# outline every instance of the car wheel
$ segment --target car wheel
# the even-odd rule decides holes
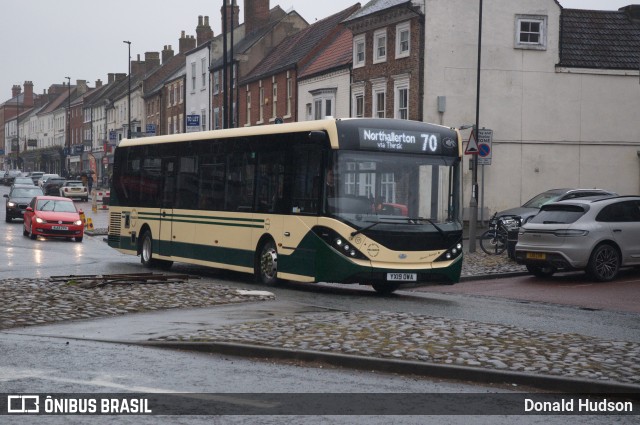
[[[263,243],[258,251],[259,255],[256,257],[254,269],[255,278],[257,282],[265,285],[272,286],[276,284],[278,280],[277,276],[278,260],[278,253],[275,244],[272,240],[268,240]]]
[[[526,265],[527,270],[533,275],[539,278],[551,277],[557,270],[556,268],[550,265]]]
[[[82,236],[80,237],[75,237],[75,242],[81,242],[83,241],[83,237]]]
[[[7,213],[5,219],[6,222],[8,223],[12,221],[12,217]]]
[[[372,283],[373,288],[378,294],[383,295],[388,295],[392,293],[399,288],[399,283],[381,283],[377,282],[379,283]]]
[[[620,255],[617,249],[613,246],[609,244],[603,244],[596,247],[592,253],[587,268],[587,272],[591,277],[597,281],[604,282],[613,280],[617,276],[620,265]]]
[[[33,233],[33,224],[31,224],[29,233],[28,234],[30,238],[30,239],[34,240],[37,239],[37,235]]]

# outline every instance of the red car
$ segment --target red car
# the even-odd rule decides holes
[[[84,228],[84,224],[80,217],[82,211],[78,211],[75,206],[73,200],[67,198],[54,196],[36,196],[31,201],[26,209],[24,216],[23,234],[30,237],[32,239],[36,239],[38,235],[52,237],[56,237],[75,238],[75,242],[81,242],[83,238]]]

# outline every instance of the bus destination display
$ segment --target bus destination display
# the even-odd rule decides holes
[[[360,148],[365,149],[371,149],[385,151],[420,153],[437,154],[441,153],[441,144],[440,135],[435,133],[429,133],[383,129],[359,128],[360,142]]]

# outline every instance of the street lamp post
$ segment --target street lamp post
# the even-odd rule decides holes
[[[469,252],[474,253],[476,249],[477,223],[478,215],[478,155],[473,155],[472,162],[472,183],[470,205],[469,240]],[[479,128],[479,113],[480,91],[481,54],[482,26],[482,18],[483,0],[479,0],[479,13],[478,36],[477,80],[476,107],[475,125],[473,131],[477,141],[477,131]]]
[[[19,106],[19,96],[20,95],[16,96],[16,141],[17,139],[16,168],[20,170],[21,170],[20,163],[20,146],[19,125],[19,115],[20,111]]]
[[[131,138],[131,41],[124,41],[122,42],[128,45],[128,121],[127,138]]]
[[[65,77],[68,81],[68,90],[67,125],[67,129],[68,129],[66,138],[67,152],[68,163],[66,165],[66,171],[70,170],[70,165],[71,143],[71,90],[70,77]],[[62,167],[65,167],[64,163]]]

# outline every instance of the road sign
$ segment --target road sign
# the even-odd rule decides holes
[[[478,147],[479,151],[478,155],[478,164],[483,165],[491,165],[492,155],[492,145],[493,131],[489,129],[483,129],[478,130]]]
[[[465,154],[470,155],[477,155],[479,152],[479,150],[474,131],[472,131],[469,138],[466,149],[465,150]]]
[[[156,124],[147,124],[146,127],[146,134],[151,136],[156,134]]]

